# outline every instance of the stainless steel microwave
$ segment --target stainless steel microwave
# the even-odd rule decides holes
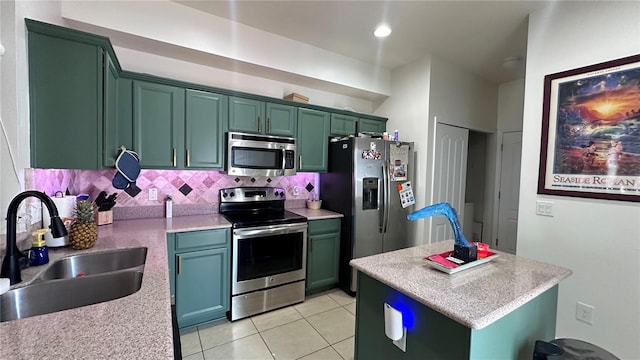
[[[234,132],[227,132],[227,148],[226,171],[229,175],[246,176],[287,176],[296,174],[296,139],[288,137],[271,136]]]

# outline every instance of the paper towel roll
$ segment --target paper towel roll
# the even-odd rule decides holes
[[[51,198],[58,210],[59,216],[66,226],[67,230],[69,230],[69,226],[73,220],[74,216],[74,209],[76,201],[76,195],[68,195],[63,197],[53,197]],[[45,233],[45,241],[47,246],[52,247],[60,247],[69,245],[68,236],[53,238],[51,232]],[[43,224],[45,228],[49,228],[50,224],[50,217],[48,209],[43,204]]]
[[[9,291],[10,287],[10,279],[6,278],[0,278],[0,295],[4,294],[5,292]]]

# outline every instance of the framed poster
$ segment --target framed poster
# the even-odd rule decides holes
[[[640,201],[640,54],[607,62],[545,76],[544,83],[543,123],[541,142],[541,154],[538,184],[538,193],[544,194],[630,201]]]

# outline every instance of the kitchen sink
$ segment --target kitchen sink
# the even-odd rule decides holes
[[[0,322],[8,321],[66,310],[117,299],[133,294],[141,288],[143,272],[134,270],[125,270],[84,277],[45,281],[12,290],[0,296]]]
[[[110,250],[98,252],[74,255],[66,258],[61,259],[53,263],[33,281],[39,282],[57,279],[63,279],[80,277],[105,273],[121,270],[136,268],[142,270],[145,263],[147,251],[147,247],[139,247],[135,248],[130,248]]]

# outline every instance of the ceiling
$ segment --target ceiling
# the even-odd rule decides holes
[[[545,0],[531,1],[454,1],[309,1],[305,0],[283,1],[207,1],[173,0],[181,4],[271,33],[305,43],[391,70],[422,58],[429,54],[439,57],[496,84],[524,77],[524,64],[506,69],[502,64],[505,58],[515,56],[526,59],[527,24],[528,14],[553,2]],[[391,35],[383,40],[373,37],[373,29],[381,22],[389,24],[392,29]]]

